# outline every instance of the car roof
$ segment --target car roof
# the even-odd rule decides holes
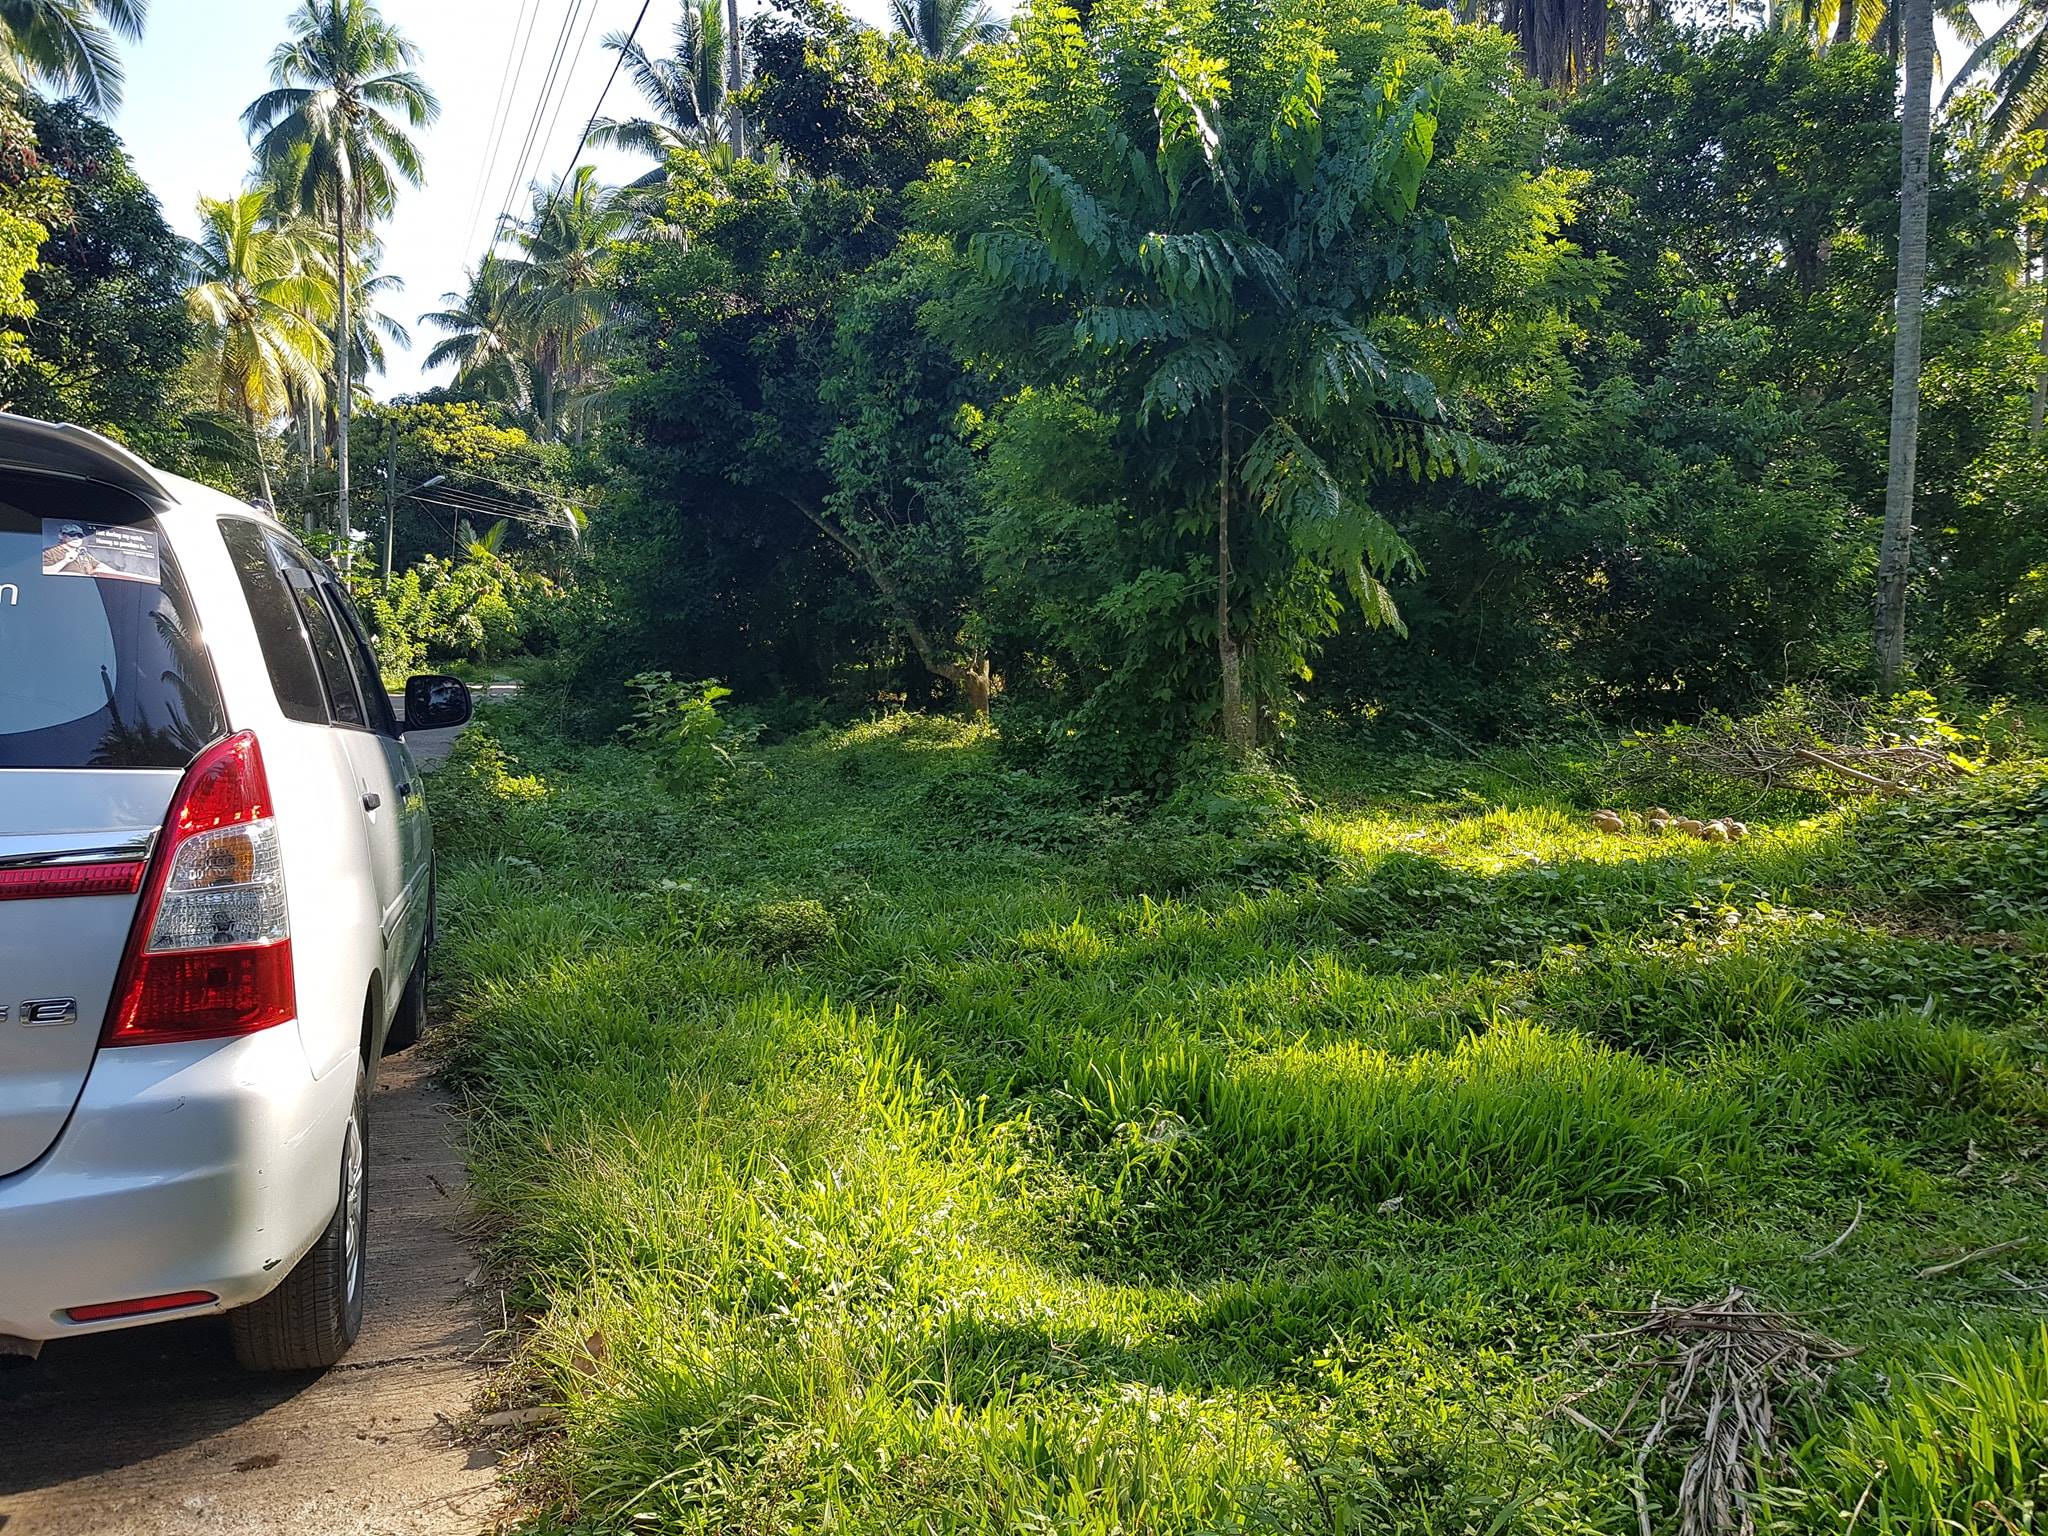
[[[0,468],[20,469],[107,484],[142,499],[160,514],[187,511],[204,515],[237,514],[257,520],[281,532],[288,532],[269,509],[238,499],[211,486],[155,468],[124,446],[85,428],[0,412]]]
[[[0,412],[0,467],[25,469],[106,483],[159,507],[178,499],[155,470],[129,450],[107,438],[83,428]]]

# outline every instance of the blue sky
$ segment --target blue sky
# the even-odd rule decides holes
[[[442,102],[442,118],[421,137],[428,184],[404,198],[386,234],[385,268],[406,282],[388,308],[415,332],[412,354],[393,353],[389,375],[371,382],[380,396],[410,391],[429,383],[419,367],[435,336],[415,323],[473,265],[509,189],[543,174],[550,180],[562,173],[603,88],[614,58],[599,46],[604,34],[630,28],[643,0],[385,0],[382,9],[422,50],[420,69]],[[116,125],[175,228],[194,233],[197,196],[222,196],[240,187],[250,162],[239,113],[268,83],[268,60],[299,0],[154,0],[144,41],[123,48],[129,82]],[[566,93],[553,97],[524,174],[512,167],[539,94],[548,56],[572,7],[577,13]],[[532,21],[530,48],[490,183],[479,192],[491,145],[491,126],[509,54],[526,33],[521,8]],[[660,48],[668,43],[681,0],[653,0],[640,36]],[[610,180],[639,173],[645,162],[586,153]],[[607,115],[627,115],[638,99],[622,79],[607,104]],[[884,15],[884,0],[855,0],[850,9],[872,21]],[[741,0],[743,16],[758,8],[760,0]]]

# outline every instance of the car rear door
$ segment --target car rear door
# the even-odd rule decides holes
[[[0,1177],[35,1162],[62,1131],[90,1070],[135,912],[144,867],[183,771],[200,750],[225,733],[220,697],[201,639],[201,623],[154,511],[134,495],[89,480],[0,471]]]

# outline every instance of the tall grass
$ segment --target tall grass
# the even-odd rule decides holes
[[[1312,812],[1282,783],[1215,778],[1165,804],[1088,804],[1001,768],[986,734],[935,721],[889,720],[776,748],[714,801],[678,799],[629,751],[569,749],[502,712],[438,776],[451,1072],[469,1105],[476,1190],[498,1233],[492,1258],[529,1322],[520,1366],[503,1386],[565,1410],[522,1485],[537,1527],[581,1531],[1632,1532],[1631,1453],[1578,1429],[1554,1404],[1594,1379],[1574,1340],[1649,1299],[1752,1285],[1868,1352],[1817,1413],[1796,1480],[1772,1495],[1781,1529],[1840,1531],[1867,1480],[1894,1521],[2026,1519],[2040,1421],[2019,1397],[2043,1391],[2032,1293],[1976,1266],[1916,1279],[1931,1260],[2043,1230],[2040,959],[2020,941],[1971,929],[1969,911],[2023,910],[2037,894],[2017,885],[1971,908],[1952,893],[1960,852],[1916,878],[1895,820],[1840,813],[1770,826],[1736,848],[1605,837],[1524,784],[1497,804],[1450,793],[1473,765],[1433,764],[1434,802],[1386,783],[1387,765],[1319,751]],[[2011,846],[1982,869],[2019,881],[2032,866]]]

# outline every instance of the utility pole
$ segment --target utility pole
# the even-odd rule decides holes
[[[398,428],[395,414],[387,418],[387,452],[386,495],[387,507],[383,567],[383,585],[388,591],[393,575],[393,551],[397,496],[396,484],[398,463],[397,458]]]

